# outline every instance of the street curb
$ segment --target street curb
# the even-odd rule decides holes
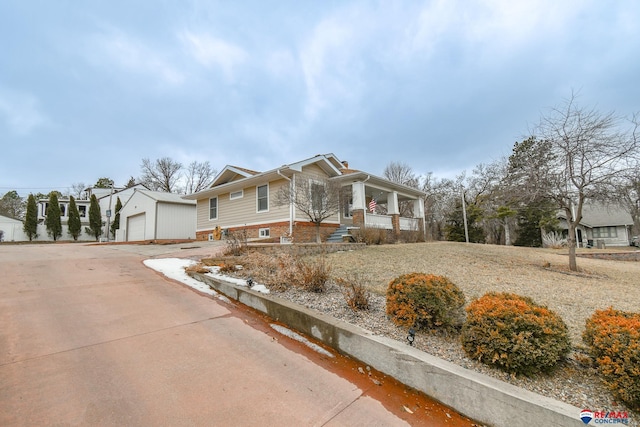
[[[193,277],[206,283],[214,289],[230,298],[259,311],[299,332],[311,336],[339,352],[359,360],[409,386],[422,392],[470,418],[487,425],[498,427],[509,427],[517,425],[585,426],[579,417],[581,410],[574,406],[534,393],[485,375],[461,367],[423,352],[400,342],[376,335],[369,331],[288,301],[198,273],[191,273]]]

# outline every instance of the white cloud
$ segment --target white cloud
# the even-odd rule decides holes
[[[567,22],[578,14],[580,5],[570,1],[560,2],[553,0],[543,0],[524,2],[508,0],[488,0],[473,2],[449,0],[437,0],[427,3],[407,27],[406,36],[406,53],[425,52],[429,55],[452,48],[455,44],[473,54],[474,59],[481,58],[485,54],[492,59],[509,54],[527,44],[554,37],[559,40],[563,31],[567,29]]]
[[[0,89],[0,118],[4,119],[10,131],[19,136],[25,136],[31,133],[37,128],[47,123],[49,119],[40,111],[38,99],[30,94]]]
[[[185,77],[183,73],[166,58],[166,54],[149,46],[118,30],[111,30],[106,33],[97,35],[91,39],[89,56],[95,62],[102,63],[105,58],[117,66],[128,71],[155,76],[164,82],[176,85],[183,83]]]
[[[323,110],[340,101],[347,101],[357,98],[361,86],[359,65],[360,61],[357,43],[360,36],[352,22],[350,13],[324,20],[317,25],[308,41],[301,46],[299,55],[307,93],[307,102],[305,108],[306,118],[313,119]]]
[[[227,78],[233,78],[233,70],[240,64],[246,61],[248,56],[242,48],[233,44],[206,34],[195,34],[189,31],[184,31],[178,36],[186,46],[191,55],[200,63],[206,67],[218,67],[222,69]]]

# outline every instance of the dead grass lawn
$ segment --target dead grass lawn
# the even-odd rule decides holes
[[[567,249],[559,250],[445,242],[372,246],[362,250],[328,254],[334,277],[356,277],[373,292],[384,294],[389,282],[399,275],[412,272],[423,272],[446,276],[461,288],[469,301],[491,291],[516,293],[530,297],[560,314],[568,325],[575,345],[582,345],[581,337],[586,320],[597,309],[603,309],[609,306],[626,311],[638,311],[640,307],[640,262],[618,261],[578,258],[579,273],[569,272]],[[595,249],[578,249],[585,252]]]

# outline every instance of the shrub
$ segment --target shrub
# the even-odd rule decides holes
[[[200,263],[193,264],[186,267],[185,266],[185,271],[188,273],[198,273],[202,274],[209,273],[210,269],[204,264],[200,262]]]
[[[246,229],[241,229],[243,230],[228,232],[226,242],[226,246],[224,251],[224,255],[230,255],[237,256],[241,255],[247,251],[247,233]]]
[[[294,285],[301,287],[308,291],[319,293],[324,292],[326,288],[326,284],[330,277],[331,267],[326,262],[325,258],[321,257],[316,261],[310,261],[306,262],[301,259],[297,259],[296,266],[298,273],[294,279]]]
[[[540,372],[548,372],[569,353],[571,347],[567,326],[558,315],[545,307],[535,304],[530,298],[508,293],[489,293],[474,301],[467,307],[467,318],[462,329],[462,346],[469,357],[497,367],[513,374],[531,375]]]
[[[356,278],[352,279],[336,278],[336,283],[341,287],[343,295],[348,306],[355,311],[360,310],[369,310],[369,293],[364,286]]]
[[[237,271],[237,266],[233,263],[224,262],[219,265],[219,272],[222,273],[232,273]]]
[[[591,354],[595,358],[599,373],[601,374],[606,385],[618,399],[624,402],[632,409],[640,410],[640,314],[614,310],[611,306],[606,310],[598,310],[587,320],[583,340],[590,348]]]
[[[386,243],[388,239],[387,230],[384,228],[371,227],[367,227],[351,231],[353,236],[355,240],[360,243],[364,243],[367,245],[378,245]]]
[[[401,326],[418,328],[442,326],[457,326],[460,322],[463,306],[465,302],[465,297],[461,290],[446,277],[419,273],[411,273],[400,276],[389,283],[386,298],[386,312],[394,323]]]

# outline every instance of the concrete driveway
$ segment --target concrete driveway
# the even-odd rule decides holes
[[[0,245],[0,426],[87,425],[142,426],[150,425],[201,426],[207,425],[260,426],[342,425],[383,426],[407,425],[401,412],[391,411],[353,382],[316,363],[327,356],[310,356],[266,327],[259,316],[197,293],[144,267],[142,259],[164,256],[196,257],[214,254],[220,247],[201,243],[167,246],[124,246],[73,244]],[[450,415],[431,425],[452,425]]]

